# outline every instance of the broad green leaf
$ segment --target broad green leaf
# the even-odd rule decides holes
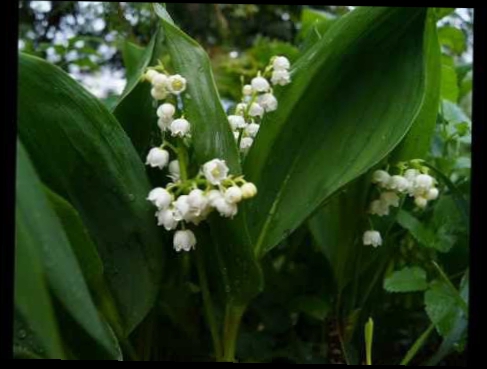
[[[336,195],[324,206],[313,214],[308,223],[309,228],[314,239],[319,248],[327,258],[334,273],[334,277],[339,291],[341,291],[349,281],[353,278],[356,266],[356,259],[359,253],[357,248],[363,249],[363,245],[355,243],[357,239],[357,235],[363,232],[363,227],[365,222],[367,194],[368,178],[365,177],[346,187],[345,191]],[[359,214],[363,214],[362,218]]]
[[[462,315],[461,309],[457,309],[457,313],[451,330],[444,336],[444,340],[435,354],[423,365],[430,366],[435,366],[455,349],[466,339],[468,327],[468,320],[463,313]],[[468,303],[469,281],[469,275],[467,270],[462,280],[460,287],[460,293],[463,299]]]
[[[249,204],[248,224],[256,254],[260,256],[272,248],[300,224],[326,199],[345,185],[366,172],[392,151],[402,139],[416,118],[425,96],[425,63],[424,44],[426,8],[358,8],[339,19],[316,45],[303,54],[292,68],[292,83],[282,89],[276,88],[279,110],[265,117],[260,131],[244,163],[244,174],[257,186],[259,193]]]
[[[301,42],[301,49],[306,50],[323,37],[324,34],[336,20],[336,18],[333,14],[309,8],[304,8],[301,14],[301,28],[296,37],[297,42]]]
[[[390,162],[394,163],[396,162],[422,158],[428,153],[435,130],[440,100],[441,76],[441,55],[436,28],[436,20],[432,9],[429,9],[426,29],[425,52],[427,56],[426,69],[426,96],[420,111],[406,137],[394,151],[391,156]]]
[[[37,210],[37,215],[31,207],[35,206],[39,207],[43,205],[45,209],[49,210],[48,206],[39,202],[32,193],[32,178],[36,179],[35,174],[24,149],[18,141],[17,144],[16,212],[16,240],[15,263],[15,293],[14,298],[16,309],[21,316],[16,315],[16,319],[22,320],[28,325],[33,334],[41,340],[46,351],[46,357],[61,359],[65,358],[60,337],[58,324],[54,314],[51,298],[48,288],[48,282],[44,271],[42,253],[39,247],[39,242],[32,231],[32,226],[36,225],[38,218],[44,215]],[[28,333],[25,326],[18,328],[25,331],[18,332],[18,336],[27,338]]]
[[[203,165],[206,161],[216,158],[224,159],[229,167],[231,174],[240,174],[241,170],[237,148],[213,78],[210,62],[206,53],[196,42],[174,25],[166,11],[162,6],[155,4],[154,8],[161,20],[164,32],[165,46],[171,58],[171,62],[175,71],[187,79],[187,89],[183,96],[185,115],[191,123],[192,135],[192,143],[198,165]],[[212,240],[208,242],[203,242],[201,247],[205,247],[206,268],[217,270],[219,276],[213,281],[225,290],[227,303],[234,306],[244,306],[262,287],[261,271],[254,257],[248,235],[245,217],[245,203],[239,206],[239,213],[234,220],[226,220],[215,215],[210,218]]]
[[[422,268],[413,266],[415,267],[407,267],[400,270],[394,272],[384,280],[384,289],[390,292],[408,292],[421,291],[426,290],[428,286],[426,278],[426,272]]]
[[[161,48],[162,37],[159,27],[148,44],[142,54],[139,50],[128,55],[128,51],[125,52],[127,63],[131,66],[127,70],[127,84],[118,102],[114,108],[113,113],[131,140],[137,152],[142,160],[144,160],[151,146],[160,143],[160,130],[157,125],[157,117],[156,112],[157,106],[150,93],[151,87],[150,83],[141,81],[141,79],[147,67],[155,65],[161,53]],[[133,46],[126,45],[125,49],[129,48],[133,49]]]
[[[51,206],[57,215],[69,240],[77,259],[85,280],[93,296],[94,301],[97,306],[114,328],[118,335],[123,334],[119,315],[114,302],[105,281],[103,264],[98,252],[97,248],[85,227],[77,211],[64,199],[45,186],[44,190]]]
[[[408,230],[415,239],[421,244],[427,247],[434,247],[437,245],[435,233],[410,213],[405,210],[399,210],[397,217],[397,221],[404,229]],[[440,249],[439,251],[444,251]]]
[[[450,49],[455,54],[459,55],[465,51],[466,47],[466,39],[465,35],[461,29],[450,26],[445,26],[440,28],[439,28],[438,32],[440,43]]]
[[[143,164],[138,157],[130,141],[117,121],[101,103],[58,68],[38,58],[21,54],[19,60],[19,135],[31,157],[42,181],[50,188],[71,203],[77,211],[97,246],[104,265],[106,278],[122,317],[126,332],[130,332],[144,317],[153,305],[158,291],[164,261],[160,232],[155,224],[153,207],[146,199],[150,188]]]
[[[434,281],[425,294],[425,308],[429,317],[434,324],[438,332],[441,336],[446,337],[453,332],[456,325],[466,318],[463,312],[463,308],[459,304],[457,300],[458,291],[453,291],[448,284],[443,281]],[[468,304],[468,280],[462,282],[460,297]]]
[[[27,155],[19,143],[17,174],[17,186],[18,224],[19,234],[18,244],[25,245],[27,239],[30,247],[36,248],[40,255],[40,261],[50,289],[60,303],[82,329],[104,349],[108,357],[115,358],[119,356],[117,345],[113,341],[106,327],[101,320],[93,303],[75,255],[59,221],[44,193],[41,184]],[[37,308],[38,303],[34,299],[27,302]],[[49,314],[40,318],[42,320],[50,319]],[[17,278],[24,278],[19,275],[22,270],[17,270]],[[34,323],[29,318],[29,324],[35,329]],[[18,294],[17,299],[29,298]],[[43,337],[41,332],[36,331],[39,337]],[[19,304],[23,305],[26,303],[21,300]],[[29,270],[23,272],[30,274]],[[22,314],[27,315],[22,309]],[[22,279],[18,283],[22,285]]]

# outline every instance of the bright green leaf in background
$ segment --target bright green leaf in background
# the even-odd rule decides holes
[[[413,266],[414,267],[407,267],[400,270],[394,272],[384,280],[384,288],[389,292],[406,292],[423,291],[428,287],[426,277],[426,272],[422,268]]]

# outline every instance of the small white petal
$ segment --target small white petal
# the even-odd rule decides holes
[[[379,232],[374,230],[369,230],[364,233],[363,238],[363,244],[366,245],[371,245],[375,247],[382,245],[382,240],[381,236]]]
[[[169,77],[167,84],[167,87],[169,91],[173,94],[178,95],[186,90],[186,79],[178,74]]]

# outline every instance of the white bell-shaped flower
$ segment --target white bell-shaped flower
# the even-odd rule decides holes
[[[243,117],[239,115],[231,115],[227,117],[230,124],[232,130],[235,130],[240,129],[245,127],[246,125],[245,121]]]
[[[276,70],[288,70],[290,67],[290,63],[288,59],[286,57],[282,56],[276,56],[273,61],[273,69]]]
[[[196,242],[196,238],[194,234],[191,230],[187,229],[183,230],[179,230],[175,232],[173,240],[174,246],[175,251],[180,252],[181,250],[188,251],[195,248]]]
[[[274,95],[271,93],[266,93],[260,96],[259,95],[258,101],[259,105],[263,108],[265,112],[271,112],[276,110],[278,106],[278,102]]]
[[[399,175],[393,175],[390,179],[387,185],[387,188],[398,191],[398,192],[403,193],[409,190],[410,186],[410,182],[404,177]]]
[[[165,131],[170,129],[170,126],[173,120],[173,118],[171,117],[162,117],[160,118],[159,118],[157,123],[159,128],[164,132]]]
[[[290,73],[286,70],[274,70],[272,74],[271,81],[271,83],[275,85],[279,85],[283,86],[288,84],[291,82]]]
[[[236,105],[235,112],[236,115],[244,115],[247,109],[247,104],[245,103],[240,103]]]
[[[375,247],[382,245],[382,238],[379,232],[374,230],[367,230],[363,235],[363,244],[366,245],[371,245]]]
[[[417,207],[421,208],[425,208],[427,205],[428,200],[425,197],[421,196],[416,196],[414,200],[415,203]]]
[[[408,181],[413,182],[414,180],[420,173],[417,169],[408,169],[404,172],[404,176]]]
[[[234,203],[229,202],[223,197],[219,197],[221,198],[216,199],[214,203],[214,206],[219,213],[222,217],[233,218],[237,213],[237,209],[238,211],[237,205]]]
[[[189,134],[190,130],[190,124],[186,119],[182,118],[178,118],[178,119],[173,120],[170,125],[170,129],[172,136],[184,137]]]
[[[207,197],[210,205],[214,207],[215,207],[215,203],[217,199],[222,198],[223,196],[222,192],[216,189],[213,189],[209,191]]]
[[[439,190],[435,187],[431,188],[430,188],[426,194],[426,199],[429,200],[433,200],[437,199],[439,194]]]
[[[153,78],[157,75],[158,75],[158,72],[152,69],[151,69],[147,71],[144,76],[146,81],[152,83]]]
[[[262,117],[264,113],[264,108],[258,103],[255,102],[251,104],[249,111],[249,115],[254,117],[257,116]]]
[[[258,92],[266,92],[270,89],[270,85],[269,82],[263,77],[259,76],[252,79],[251,84],[252,89]]]
[[[391,191],[386,191],[388,192],[383,192],[380,197],[380,200],[385,204],[388,206],[392,206],[397,207],[399,206],[399,197],[395,192]]]
[[[156,147],[157,148],[152,148],[149,152],[146,159],[146,165],[150,165],[152,167],[158,167],[161,169],[165,167],[168,163],[169,159],[169,154],[166,150]]]
[[[382,216],[389,215],[389,205],[385,202],[379,199],[380,200],[375,200],[371,202],[369,210],[370,213],[374,215]]]
[[[158,90],[165,90],[167,85],[168,79],[166,75],[159,73],[157,73],[157,74],[153,76],[152,81],[151,81],[154,88]]]
[[[221,183],[227,177],[229,170],[224,160],[218,159],[214,159],[209,161],[203,165],[202,171],[206,178],[211,184],[216,185]]]
[[[161,105],[160,105],[158,109],[157,110],[157,116],[160,118],[171,118],[174,116],[176,109],[174,105],[170,103],[165,103]]]
[[[154,87],[151,90],[151,96],[156,100],[162,100],[166,98],[167,96],[167,91],[164,89],[158,89]]]
[[[419,174],[414,180],[414,188],[419,190],[423,190],[426,191],[433,187],[434,183],[433,177],[432,177],[427,174]]]
[[[250,137],[243,137],[240,142],[240,150],[245,153],[248,151],[253,143],[253,139]]]
[[[249,84],[247,84],[243,86],[242,90],[242,94],[245,96],[250,96],[253,92],[252,86]]]
[[[168,78],[167,87],[169,91],[173,94],[178,95],[186,90],[186,79],[177,73],[176,75],[173,75]]]
[[[162,209],[157,212],[156,214],[158,221],[158,225],[161,226],[162,224],[167,231],[174,230],[177,226],[178,222],[174,217],[174,213],[173,209],[169,209],[165,208],[167,209]]]
[[[187,219],[189,212],[190,214],[191,208],[188,202],[188,195],[181,195],[173,202],[174,212],[174,218],[178,221],[187,220]]]
[[[247,199],[253,197],[257,194],[257,188],[254,184],[250,182],[245,182],[241,187],[242,194],[242,198]]]
[[[190,206],[192,211],[198,216],[201,214],[208,204],[208,198],[205,196],[203,191],[199,189],[194,189],[188,194],[188,198],[187,201]]]
[[[372,176],[372,183],[378,184],[379,186],[384,187],[388,184],[391,177],[389,173],[383,170],[375,170]]]
[[[224,196],[225,200],[231,203],[237,203],[241,201],[242,197],[242,191],[240,187],[236,186],[232,186],[228,188],[227,188],[224,194]]]
[[[160,209],[164,209],[168,207],[171,203],[173,198],[171,194],[165,189],[160,187],[157,187],[150,191],[149,196],[148,194],[147,200],[148,200],[153,203],[156,207]]]
[[[249,136],[253,138],[257,135],[258,131],[259,131],[260,125],[255,123],[249,123],[245,128],[245,133]]]

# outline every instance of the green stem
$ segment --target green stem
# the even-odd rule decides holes
[[[200,282],[200,287],[202,291],[203,300],[205,313],[207,321],[209,325],[210,330],[213,342],[215,356],[217,360],[222,357],[222,347],[220,339],[218,332],[218,326],[215,317],[215,313],[210,293],[209,291],[207,278],[205,269],[204,267],[201,253],[200,248],[196,248],[196,260],[197,270]]]
[[[180,177],[181,181],[185,181],[188,179],[187,166],[188,160],[188,156],[187,151],[182,138],[178,138],[178,146],[177,148],[179,165],[180,169]]]
[[[372,348],[373,336],[374,324],[372,318],[369,318],[369,319],[365,326],[365,334],[366,354],[366,365],[372,365]]]
[[[240,306],[239,307],[228,305],[226,311],[224,325],[223,355],[223,358],[218,361],[231,362],[235,362],[235,352],[237,339],[241,318],[245,308]]]
[[[402,365],[407,366],[421,348],[422,348],[430,334],[432,333],[434,329],[434,325],[432,323],[428,328],[414,343],[400,363],[399,365]]]

